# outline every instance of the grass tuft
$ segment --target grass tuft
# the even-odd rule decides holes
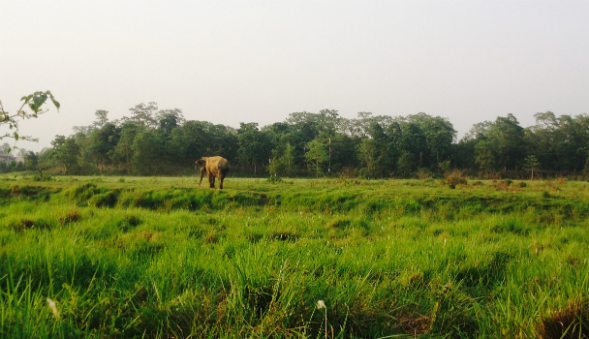
[[[566,308],[550,312],[538,323],[537,328],[539,337],[545,339],[568,339],[589,338],[589,303],[586,301],[575,301],[568,304]]]

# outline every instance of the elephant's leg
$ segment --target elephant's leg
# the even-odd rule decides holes
[[[215,181],[216,177],[213,175],[211,175],[210,178],[210,188],[215,188]]]
[[[219,177],[220,183],[220,189],[223,189],[223,184],[225,176],[226,177],[228,169],[227,171],[227,169],[223,169],[222,171],[221,169],[220,175],[220,179]]]

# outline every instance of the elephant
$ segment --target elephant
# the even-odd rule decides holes
[[[201,185],[205,171],[208,175],[209,187],[211,188],[215,188],[215,178],[219,178],[220,183],[219,188],[223,190],[223,182],[226,175],[229,169],[229,163],[226,159],[219,156],[212,157],[203,157],[196,161],[196,165],[200,168],[200,179],[199,186]]]

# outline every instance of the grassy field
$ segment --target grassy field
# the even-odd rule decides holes
[[[285,179],[275,184],[265,179],[227,179],[223,191],[198,188],[196,178],[104,177],[56,177],[47,182],[36,182],[27,177],[0,176],[0,337],[7,338],[323,338],[471,338],[586,338],[589,334],[589,185],[584,182],[544,181],[512,182],[470,181],[451,190],[439,180]],[[316,308],[321,299],[327,308]]]

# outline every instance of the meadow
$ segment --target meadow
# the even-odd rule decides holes
[[[196,177],[55,177],[50,181],[34,181],[33,176],[0,175],[0,338],[476,338],[586,338],[589,334],[589,195],[587,182],[558,180],[544,181],[469,181],[452,189],[441,180],[284,179],[280,180],[227,178],[224,191],[198,187]],[[317,308],[320,300],[327,307]]]

